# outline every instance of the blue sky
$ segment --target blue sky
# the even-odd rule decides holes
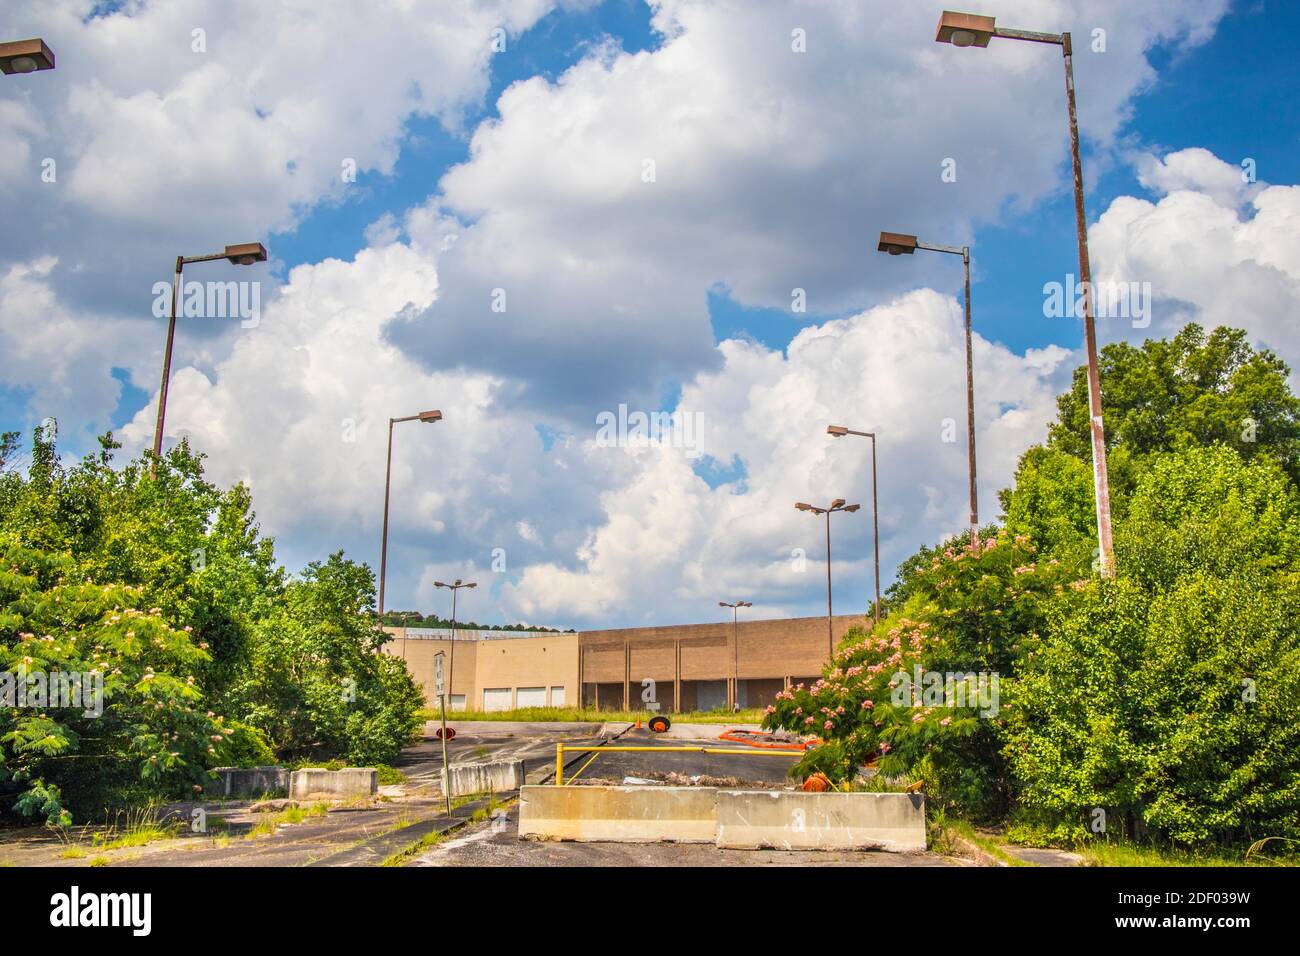
[[[0,15],[4,35],[46,35],[60,58],[57,72],[0,83],[0,199],[37,228],[0,238],[0,428],[27,431],[49,414],[59,418],[63,452],[82,455],[111,426],[133,455],[149,443],[162,332],[145,303],[176,252],[264,236],[274,261],[245,274],[262,285],[266,307],[257,328],[182,323],[172,381],[168,442],[183,432],[206,454],[214,481],[250,481],[260,519],[291,569],[338,547],[375,566],[385,418],[436,405],[447,417],[434,431],[403,432],[396,445],[389,605],[432,609],[431,579],[493,573],[478,620],[590,625],[701,619],[722,597],[757,597],[755,614],[817,614],[825,597],[796,557],[824,558],[792,500],[868,493],[865,449],[824,442],[826,419],[880,431],[884,577],[918,546],[955,531],[964,519],[964,442],[941,437],[948,421],[965,422],[958,258],[946,256],[885,257],[874,250],[879,230],[915,232],[931,242],[972,246],[981,514],[988,520],[1023,448],[1041,438],[1083,338],[1077,321],[1045,318],[1043,285],[1078,271],[1061,73],[1056,52],[1000,40],[984,52],[933,44],[938,4],[661,0],[513,0],[449,3],[432,19],[386,2],[331,17],[244,1],[130,5],[22,0]],[[1172,334],[1184,321],[1237,324],[1296,364],[1300,353],[1289,323],[1300,255],[1291,245],[1298,124],[1291,47],[1300,7],[1276,0],[1164,1],[1072,0],[1056,23],[1031,0],[1009,1],[1002,25],[1074,31],[1094,272],[1153,284],[1159,319],[1148,331],[1103,326],[1103,338]],[[593,444],[593,415],[623,406],[700,422],[700,448],[644,451]],[[869,575],[863,526],[847,525],[834,570],[847,595],[863,595]],[[507,50],[485,56],[487,33],[508,24]],[[1234,171],[1249,156],[1266,188],[1242,184]],[[37,184],[42,157],[59,160],[58,184]],[[340,157],[358,158],[358,181],[339,186]],[[1108,52],[1096,54],[1085,39],[1098,24],[1108,29]],[[940,160],[958,157],[958,182],[940,183]],[[486,308],[497,286],[511,295],[506,313]],[[194,270],[198,280],[226,278],[222,264]],[[807,312],[790,311],[793,289],[806,290]],[[509,555],[508,569],[488,568],[497,549]]]

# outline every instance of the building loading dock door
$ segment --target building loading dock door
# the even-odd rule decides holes
[[[547,707],[547,687],[521,687],[516,690],[517,708],[542,707]]]
[[[512,709],[512,689],[508,688],[484,688],[484,711],[507,711]]]
[[[706,680],[695,682],[696,690],[696,700],[695,709],[702,711],[725,709],[727,705],[727,684],[725,680]]]

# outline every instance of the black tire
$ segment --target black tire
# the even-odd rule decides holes
[[[671,722],[666,716],[658,715],[649,719],[648,726],[651,731],[657,733],[665,733],[671,726]]]

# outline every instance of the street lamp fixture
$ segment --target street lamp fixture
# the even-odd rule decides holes
[[[41,38],[0,43],[0,72],[7,75],[32,73],[38,71],[55,69],[55,56]]]
[[[973,385],[973,359],[970,290],[970,255],[968,246],[956,247],[920,242],[915,235],[881,232],[877,251],[886,252],[891,255],[912,254],[918,249],[962,256],[964,271],[964,295],[968,444],[968,462],[970,509],[969,516],[971,546],[978,542],[978,512]]]
[[[876,436],[874,432],[855,431],[840,425],[828,425],[827,430],[828,435],[838,438],[850,435],[869,438],[872,446],[872,489],[874,566],[875,588],[875,621],[879,623],[881,615],[880,576],[878,521],[876,450]]]
[[[158,408],[153,446],[153,460],[151,464],[151,475],[156,474],[157,461],[161,458],[164,426],[177,311],[184,265],[224,259],[235,265],[248,265],[267,260],[267,250],[261,242],[226,245],[223,252],[197,256],[180,256],[176,258],[172,290],[171,305],[164,356]]]
[[[881,232],[877,251],[886,252],[891,255],[913,254],[918,246],[917,236]]]
[[[833,656],[834,648],[832,617],[831,552],[830,543],[830,515],[837,512],[854,513],[860,509],[860,504],[847,505],[845,499],[837,498],[832,501],[829,507],[823,508],[815,506],[805,502],[795,502],[795,509],[810,513],[816,516],[826,515],[826,560],[827,582],[827,620],[829,653]]]
[[[941,16],[936,36],[936,42],[947,42],[959,47],[987,47],[991,39],[995,34],[995,18],[972,14],[944,11]]]
[[[433,423],[442,420],[442,413],[438,410],[429,410],[413,415],[389,419],[388,434],[381,553],[378,605],[379,618],[382,623],[385,606],[386,560],[388,534],[393,428],[396,423],[416,420],[427,423]]]
[[[1103,575],[1113,576],[1115,572],[1108,475],[1094,312],[1083,188],[1083,178],[1072,57],[1072,41],[1070,32],[1057,34],[996,27],[995,18],[944,11],[939,22],[935,40],[961,46],[987,47],[992,37],[1058,45],[1063,53],[1069,131],[1070,135],[1080,280],[1083,288],[1083,310],[1089,398],[1089,411],[1094,478],[1094,493],[1099,546],[1099,563]]]
[[[733,674],[729,696],[729,704],[734,713],[739,710],[739,701],[738,697],[739,687],[738,648],[738,627],[737,610],[742,607],[752,607],[752,603],[747,601],[738,601],[730,603],[719,600],[719,607],[727,607],[733,609]]]

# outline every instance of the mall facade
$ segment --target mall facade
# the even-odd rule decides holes
[[[733,622],[601,630],[570,633],[457,630],[454,637],[449,629],[385,627],[392,636],[383,651],[403,658],[434,707],[434,656],[442,650],[451,710],[509,710],[526,707],[582,706],[606,710],[661,710],[678,712],[736,707],[762,707],[773,703],[776,694],[794,683],[815,681],[829,655],[831,639],[838,642],[851,627],[864,624],[862,615],[843,615],[832,618],[829,636],[826,616],[740,622],[733,633]]]

